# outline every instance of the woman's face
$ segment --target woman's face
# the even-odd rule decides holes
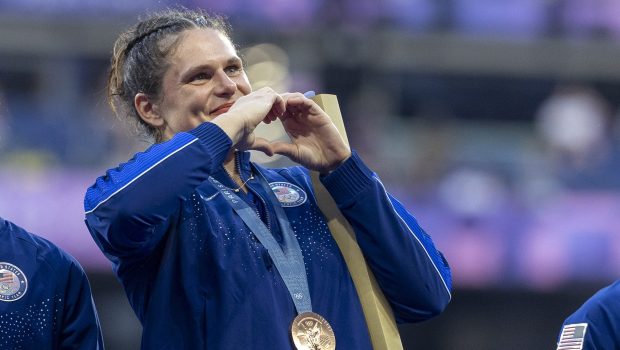
[[[246,74],[243,69],[242,62],[231,42],[222,34],[216,30],[201,28],[197,28],[183,32],[175,49],[168,56],[169,66],[163,77],[161,98],[154,107],[165,122],[163,133],[163,139],[168,140],[178,132],[191,130],[202,123],[213,119],[218,115],[226,112],[232,103],[242,96],[251,93],[251,88]]]

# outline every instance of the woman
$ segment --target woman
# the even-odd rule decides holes
[[[371,349],[370,341],[360,303],[344,261],[315,202],[307,169],[321,172],[323,182],[355,230],[360,245],[399,322],[425,320],[442,311],[450,299],[450,273],[446,262],[408,212],[387,194],[375,174],[345,144],[328,117],[316,104],[299,93],[278,94],[267,87],[253,92],[223,20],[200,12],[170,10],[153,15],[122,34],[115,44],[108,89],[113,108],[136,121],[155,141],[155,145],[99,178],[85,195],[86,224],[103,252],[114,264],[114,268],[144,329],[142,343],[143,349],[291,349],[294,343],[301,348],[328,348],[336,342],[341,349]],[[302,166],[282,169],[266,169],[250,162],[247,149],[287,156]],[[270,142],[254,135],[255,126],[280,119],[292,142]]]

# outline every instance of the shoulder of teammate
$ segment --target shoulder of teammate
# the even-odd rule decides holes
[[[579,341],[583,342],[583,349],[600,349],[617,348],[620,344],[620,281],[616,281],[615,283],[600,290],[591,297],[585,302],[572,314],[565,320],[558,341],[560,345],[564,342],[573,341]]]

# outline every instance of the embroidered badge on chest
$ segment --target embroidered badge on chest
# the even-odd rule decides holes
[[[305,203],[307,199],[307,195],[300,187],[290,183],[286,182],[271,182],[270,186],[272,190],[283,207],[294,207],[299,206]]]
[[[10,302],[18,300],[25,295],[28,287],[27,279],[23,272],[15,265],[5,262],[0,262],[0,302]]]

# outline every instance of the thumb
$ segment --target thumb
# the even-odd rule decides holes
[[[271,157],[272,156],[274,155],[273,144],[267,140],[263,138],[259,137],[255,137],[254,141],[249,149],[250,149],[262,152]]]

